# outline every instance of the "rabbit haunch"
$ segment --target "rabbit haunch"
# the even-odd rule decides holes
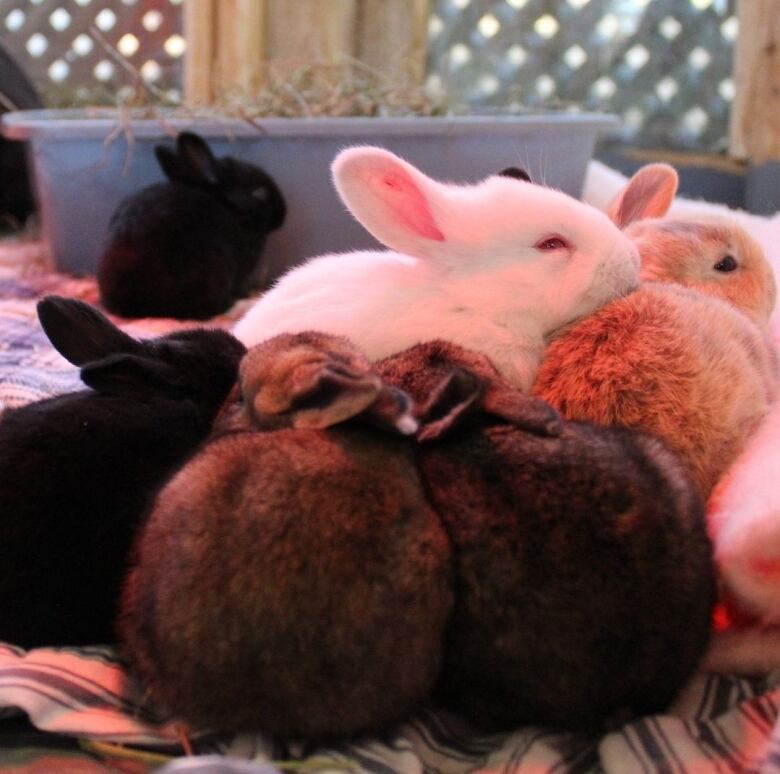
[[[638,284],[638,254],[635,247],[604,214],[562,193],[507,176],[494,176],[475,185],[459,186],[436,182],[388,151],[371,147],[355,147],[341,152],[332,165],[334,181],[341,198],[357,220],[388,249],[319,256],[285,274],[238,322],[233,333],[248,346],[282,333],[314,329],[349,337],[375,361],[425,340],[441,338],[488,355],[511,383],[529,389],[549,334],[633,289]]]

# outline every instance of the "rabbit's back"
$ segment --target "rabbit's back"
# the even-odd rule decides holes
[[[593,731],[620,712],[661,712],[694,669],[708,638],[713,592],[711,553],[701,506],[674,456],[653,439],[640,439],[620,429],[604,431],[570,422],[558,438],[540,438],[503,425],[424,452],[421,462],[423,475],[453,543],[459,591],[450,627],[440,687],[441,699],[489,730],[508,730],[524,723]]]
[[[141,190],[123,201],[112,218],[105,250],[99,259],[97,275],[103,301],[112,312],[128,316],[173,316],[205,319],[226,310],[234,296],[239,269],[255,260],[262,246],[262,240],[253,243],[245,229],[241,228],[236,218],[214,195],[200,189],[173,183],[161,183]]]
[[[444,277],[420,260],[389,251],[320,256],[284,275],[272,289],[265,293],[233,328],[234,335],[249,347],[280,334],[316,330],[349,338],[374,362],[390,357],[423,342],[440,339],[489,356],[504,377],[524,389],[529,389],[539,356],[535,342],[537,336],[528,331],[537,326],[532,309],[524,309],[523,304],[535,305],[536,299],[516,299],[515,281],[510,277],[503,283],[498,269],[488,283],[469,275]],[[509,314],[504,311],[510,304],[510,297],[514,297],[514,308]]]
[[[613,302],[566,331],[548,347],[532,392],[558,408],[567,418],[636,428],[663,438],[681,455],[705,498],[769,408],[777,390],[776,360],[762,332],[744,315],[721,300],[669,283],[645,283],[639,290]]]
[[[349,734],[398,720],[423,700],[438,672],[443,631],[452,602],[449,544],[440,523],[426,501],[404,441],[368,439],[359,431],[280,430],[266,433],[242,432],[213,441],[171,481],[161,494],[137,546],[136,561],[125,588],[121,623],[125,652],[151,688],[156,699],[192,723],[214,727],[320,737]]]
[[[126,558],[136,528],[155,491],[207,433],[202,418],[189,401],[140,400],[83,391],[8,411],[0,419],[0,499],[3,503],[0,554],[4,570],[0,578],[0,639],[24,646],[101,643],[115,640],[113,625]]]

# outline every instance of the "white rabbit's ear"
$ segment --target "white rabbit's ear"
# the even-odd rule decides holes
[[[444,241],[445,237],[434,217],[434,203],[442,197],[442,186],[388,151],[378,148],[367,146],[347,149],[338,155],[332,165],[333,181],[342,200],[358,221],[379,241],[394,250],[414,255],[427,252],[426,245]]]
[[[656,163],[643,166],[630,179],[625,187],[610,205],[608,215],[621,230],[635,221],[645,218],[663,217],[669,209],[676,194],[679,182],[677,172],[668,164]]]

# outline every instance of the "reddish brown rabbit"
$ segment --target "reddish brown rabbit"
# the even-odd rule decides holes
[[[701,501],[678,458],[659,440],[634,431],[564,421],[547,404],[513,388],[483,356],[444,342],[429,342],[378,363],[378,373],[420,402],[432,394],[436,400],[423,405],[418,464],[431,502],[438,511],[452,541],[456,593],[437,698],[486,730],[511,730],[527,723],[594,732],[621,713],[638,714],[663,711],[696,667],[709,636],[714,590],[714,570]],[[452,406],[460,406],[460,432],[453,433]],[[437,416],[446,417],[447,438],[438,438]],[[448,373],[456,376],[447,390],[433,389]],[[482,388],[472,401],[464,400],[475,380]]]
[[[450,545],[439,519],[428,503],[415,466],[412,441],[401,436],[416,428],[408,400],[397,390],[385,388],[361,355],[341,338],[305,334],[279,336],[255,348],[240,368],[243,402],[227,420],[233,430],[207,444],[163,490],[141,536],[123,597],[120,631],[128,660],[150,687],[154,698],[194,725],[231,730],[250,729],[286,736],[320,738],[350,735],[400,720],[426,699],[438,675],[445,631],[453,600]],[[356,416],[385,427],[384,431],[357,424],[327,427]]]

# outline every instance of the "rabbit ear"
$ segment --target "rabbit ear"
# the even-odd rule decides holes
[[[293,427],[324,428],[337,424],[357,415],[370,406],[376,399],[382,387],[381,381],[375,374],[353,370],[335,361],[307,363],[290,371],[282,388],[275,386],[273,394],[260,388],[254,399],[253,409],[257,415],[289,413]]]
[[[177,139],[177,151],[179,163],[190,179],[210,185],[217,185],[219,181],[218,168],[218,163],[206,142],[198,135],[192,132],[181,132]]]
[[[662,217],[667,213],[677,192],[679,178],[674,168],[666,164],[655,163],[643,166],[631,178],[625,187],[608,208],[608,215],[619,228],[623,229],[631,223],[644,218]]]
[[[499,176],[507,177],[528,182],[533,182],[528,172],[518,167],[512,167],[506,168],[499,172]]]
[[[74,365],[81,366],[91,361],[99,360],[111,354],[137,351],[140,345],[130,336],[122,331],[95,308],[80,300],[55,296],[47,296],[38,302],[37,307],[38,316],[43,329],[55,349]]]
[[[98,391],[125,394],[153,393],[158,394],[180,394],[180,374],[169,365],[157,359],[137,354],[122,354],[111,354],[100,360],[88,363],[81,368],[80,375],[83,382],[88,386]]]
[[[163,145],[159,145],[154,147],[154,152],[159,165],[165,175],[170,181],[177,182],[190,182],[189,176],[185,174],[176,152],[172,149]]]
[[[427,400],[419,409],[421,428],[416,438],[421,441],[436,440],[458,428],[479,408],[483,390],[483,383],[476,375],[460,368],[454,368],[436,387]]]
[[[432,243],[442,242],[446,240],[434,216],[435,204],[443,199],[442,186],[388,151],[378,148],[366,146],[347,149],[338,155],[332,165],[334,183],[342,200],[357,220],[379,241],[394,250],[411,255],[426,254]]]
[[[495,416],[524,431],[543,437],[559,436],[563,429],[563,422],[559,413],[551,406],[541,399],[529,395],[513,388],[496,387],[487,391],[483,403],[483,407],[486,412]]]

